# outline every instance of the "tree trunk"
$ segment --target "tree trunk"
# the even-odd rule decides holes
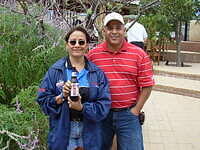
[[[182,63],[181,54],[181,39],[182,33],[181,32],[182,22],[180,21],[178,21],[176,28],[176,33],[175,31],[176,36],[175,34],[176,38],[176,47],[177,51],[176,56],[176,65],[177,67],[181,67],[183,62]]]

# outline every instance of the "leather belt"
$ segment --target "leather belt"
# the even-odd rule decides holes
[[[135,104],[133,105],[129,106],[131,107],[119,108],[111,108],[110,110],[114,112],[118,112],[122,111],[129,110],[133,107],[135,106]]]
[[[70,118],[70,121],[80,122],[83,121],[83,118]]]

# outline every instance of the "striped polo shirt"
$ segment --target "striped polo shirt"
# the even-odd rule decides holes
[[[109,81],[112,101],[112,108],[120,108],[129,107],[137,102],[141,87],[146,87],[155,85],[154,84],[153,74],[152,67],[152,62],[147,54],[141,49],[125,41],[124,42],[122,48],[118,51],[116,52],[112,52],[112,51],[108,49],[106,42],[103,43],[99,45],[95,48],[89,51],[88,55],[88,59],[92,61],[94,63],[104,71]]]

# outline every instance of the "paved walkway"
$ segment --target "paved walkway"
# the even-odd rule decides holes
[[[192,97],[174,94],[172,94],[165,92],[160,92],[154,90],[151,95],[144,107],[144,110],[146,114],[146,120],[143,126],[144,140],[145,146],[145,150],[200,150],[200,99]],[[182,89],[190,91],[199,92],[200,90],[200,81],[196,80],[186,79],[172,76],[174,77],[160,75],[156,75],[155,78],[157,84],[168,87],[172,87]],[[200,75],[200,64],[187,64],[192,66],[190,67],[185,67],[165,66],[162,62],[160,66],[155,65],[154,69],[163,71],[181,73],[185,74]]]
[[[165,62],[161,62],[159,66],[158,65],[154,65],[154,69],[157,70],[167,71],[172,72],[182,73],[189,74],[193,74],[200,75],[200,63],[183,63],[189,67],[177,67],[170,65],[165,65]]]

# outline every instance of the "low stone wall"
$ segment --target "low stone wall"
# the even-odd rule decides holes
[[[181,44],[181,58],[182,62],[183,62],[200,63],[200,42],[186,41],[182,41]],[[176,45],[174,44],[169,44],[167,47],[167,49],[165,53],[165,60],[169,61],[170,62],[175,62],[176,60]]]
[[[199,52],[200,54],[200,42],[186,41],[182,41],[181,44],[181,51],[186,51],[195,52]],[[169,44],[167,47],[168,50],[176,50],[176,45],[174,44]]]
[[[190,52],[182,51],[181,54],[181,58],[182,62],[198,63],[200,63],[200,51],[199,53],[195,52]],[[166,51],[165,57],[164,59],[170,62],[175,62],[176,60],[176,50],[170,50]]]

